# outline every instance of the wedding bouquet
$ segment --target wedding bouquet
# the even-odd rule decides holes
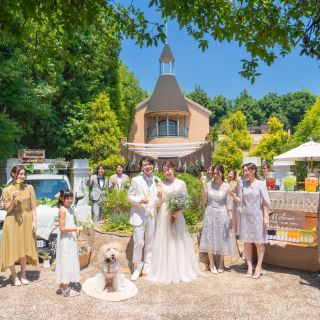
[[[185,212],[189,208],[191,204],[191,200],[185,193],[179,192],[173,192],[168,195],[166,199],[167,208],[170,214],[170,219],[171,223],[175,222],[176,214],[181,211]]]

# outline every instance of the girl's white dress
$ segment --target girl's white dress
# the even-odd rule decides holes
[[[56,278],[56,282],[60,284],[60,283],[67,284],[71,282],[80,282],[80,269],[78,249],[77,242],[76,232],[67,232],[63,233],[59,230],[58,234],[56,250],[56,268],[55,272]],[[74,218],[74,212],[72,208],[68,208],[62,207],[65,211],[65,227],[75,227]]]
[[[148,275],[148,279],[153,282],[169,284],[169,283],[188,282],[193,280],[201,275],[196,257],[194,252],[192,239],[189,234],[183,214],[180,214],[173,224],[170,220],[170,215],[167,209],[166,198],[170,193],[175,192],[183,193],[187,196],[187,190],[185,182],[179,179],[175,178],[172,184],[164,180],[162,187],[162,202],[156,220],[156,228],[152,251],[150,270]]]

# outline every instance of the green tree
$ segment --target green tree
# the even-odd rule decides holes
[[[228,116],[232,109],[232,104],[231,100],[227,100],[226,96],[220,95],[214,97],[211,100],[209,109],[214,113],[210,116],[210,125],[212,126],[219,125],[224,118]]]
[[[229,101],[222,95],[215,96],[212,100],[208,95],[199,85],[195,85],[195,89],[187,95],[187,97],[206,108],[212,112],[210,116],[209,121],[210,126],[216,126],[220,124],[223,118],[227,116],[231,110],[232,106],[231,101]]]
[[[148,97],[148,94],[141,88],[138,80],[133,73],[129,71],[127,67],[121,62],[119,70],[119,79],[120,81],[119,85],[119,89],[121,97],[121,103],[123,107],[123,111],[121,115],[118,115],[118,118],[121,118],[121,129],[124,135],[128,136],[131,127],[135,117],[136,109],[137,105]]]
[[[3,160],[9,158],[7,157],[17,156],[17,150],[19,146],[19,141],[22,134],[22,132],[17,123],[6,115],[4,114],[0,114],[0,160]]]
[[[290,137],[289,142],[286,148],[288,150],[310,140],[320,143],[320,99],[318,98],[312,107],[306,111],[300,123],[296,127],[296,132]]]
[[[248,129],[247,131],[246,118],[242,112],[238,111],[233,113],[228,117],[223,120],[221,126],[221,133],[225,135],[217,144],[217,149],[213,153],[213,160],[215,164],[223,164],[226,170],[235,169],[240,169],[242,162],[243,156],[242,151],[250,149],[251,143],[251,139]]]
[[[262,123],[265,116],[264,111],[260,109],[258,105],[258,101],[251,96],[250,96],[246,90],[245,90],[241,92],[240,96],[235,99],[234,106],[234,110],[236,111],[240,111],[246,116],[247,124],[250,125],[258,125]]]
[[[272,92],[265,95],[260,99],[258,101],[258,109],[263,110],[264,112],[264,116],[262,120],[261,121],[262,124],[266,124],[268,120],[271,116],[276,116],[279,120],[283,124],[285,128],[289,128],[289,122],[282,109],[282,96],[278,96],[276,93],[272,93]]]
[[[119,154],[120,149],[119,147],[121,132],[118,126],[118,122],[115,114],[111,109],[110,104],[110,100],[107,94],[100,93],[94,101],[83,104],[78,104],[77,109],[74,113],[72,118],[70,118],[66,127],[65,132],[71,142],[70,146],[66,150],[70,157],[85,157],[90,159],[90,164],[95,165],[106,162],[109,156]]]
[[[250,134],[247,128],[246,117],[241,111],[237,111],[237,112],[232,113],[228,118],[224,119],[221,125],[221,133],[232,139],[241,150],[248,150],[250,147],[252,142],[251,139]]]
[[[273,162],[273,157],[280,154],[283,146],[287,143],[287,132],[283,129],[283,125],[277,117],[271,116],[267,123],[270,127],[270,131],[263,137],[259,144],[255,149],[251,151],[250,156],[259,156],[268,162]]]
[[[232,139],[228,137],[227,137],[217,143],[217,150],[214,151],[213,156],[213,160],[214,164],[222,164],[227,172],[229,170],[232,169],[239,170],[241,167],[243,159],[242,151]]]
[[[213,118],[214,120],[215,111],[211,106],[211,100],[209,96],[207,94],[199,85],[195,85],[195,90],[186,95],[188,98],[204,107],[212,112],[210,116],[209,121],[210,126],[212,126],[214,125]]]
[[[240,1],[218,0],[174,0],[149,0],[149,7],[154,7],[167,19],[177,20],[181,29],[185,28],[188,34],[197,39],[200,49],[205,50],[209,44],[208,36],[217,41],[237,42],[240,47],[244,46],[250,57],[242,60],[243,68],[240,74],[253,82],[258,74],[257,69],[259,60],[271,66],[279,55],[283,57],[289,53],[297,47],[301,47],[301,53],[318,60],[320,56],[320,27],[319,20],[320,2],[316,0],[303,1],[299,0],[264,0]],[[152,45],[165,40],[164,25],[158,22],[151,22],[146,19],[144,14],[132,1],[128,6],[119,1],[104,0],[82,1],[75,1],[49,0],[45,2],[33,0],[26,1],[18,0],[2,0],[0,15],[0,29],[20,40],[28,33],[26,26],[36,21],[38,28],[36,34],[43,24],[48,24],[47,31],[43,36],[38,38],[40,43],[44,41],[50,43],[52,36],[59,36],[60,32],[71,29],[75,25],[79,26],[98,25],[103,20],[107,20],[111,31],[109,35],[120,37],[130,37],[140,44]]]
[[[290,130],[295,130],[296,125],[300,122],[306,110],[307,110],[315,103],[316,99],[310,92],[306,91],[298,91],[296,92],[287,94],[282,96],[281,103],[282,104],[281,108],[282,112],[288,120]]]
[[[195,102],[208,109],[210,109],[210,98],[207,94],[199,85],[195,85],[195,89],[187,95],[187,97]]]

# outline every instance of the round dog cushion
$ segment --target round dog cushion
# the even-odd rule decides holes
[[[114,301],[114,302],[131,299],[132,298],[138,293],[138,290],[135,284],[131,281],[127,279],[123,279],[123,284],[120,291],[117,292],[112,290],[114,289],[110,285],[105,291],[101,292],[97,292],[96,287],[95,289],[96,281],[96,276],[95,276],[88,279],[83,283],[82,288],[83,292],[92,297],[98,299],[108,301]]]

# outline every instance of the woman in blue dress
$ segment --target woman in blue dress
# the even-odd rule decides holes
[[[260,276],[262,271],[262,266],[265,250],[265,243],[268,243],[267,228],[269,221],[268,210],[270,207],[270,198],[264,181],[259,180],[257,174],[257,166],[251,162],[243,166],[243,172],[245,180],[242,185],[239,197],[236,196],[234,192],[229,192],[233,197],[239,201],[241,207],[240,212],[241,212],[239,240],[244,243],[244,252],[247,262],[248,268],[246,276],[257,280]],[[257,247],[258,260],[254,275],[253,274],[252,258],[253,244]]]

